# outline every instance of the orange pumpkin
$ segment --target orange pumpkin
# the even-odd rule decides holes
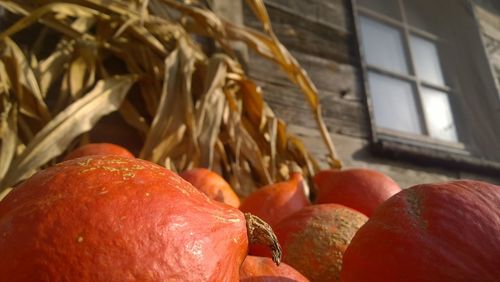
[[[195,168],[197,169],[192,169],[179,174],[182,178],[189,182],[196,188],[206,194],[210,199],[225,203],[236,208],[240,207],[240,202],[239,198],[231,187],[221,176],[216,173],[204,168]]]
[[[70,152],[63,160],[69,160],[85,156],[96,155],[113,155],[125,157],[134,158],[135,156],[129,151],[123,147],[114,144],[108,143],[89,143],[78,148]]]
[[[39,172],[18,186],[0,202],[0,272],[3,281],[166,281],[174,280],[193,281],[234,281],[238,279],[240,267],[247,253],[249,238],[246,233],[262,235],[264,223],[232,207],[211,200],[177,175],[162,167],[143,160],[106,155],[85,157],[63,162]],[[267,238],[272,238],[272,233],[267,231]],[[279,254],[278,246],[273,242],[274,246]]]
[[[247,197],[240,206],[240,210],[251,213],[261,218],[272,226],[284,218],[310,204],[310,203],[305,193],[304,180],[301,174],[297,172],[292,172],[289,180],[262,187]]]
[[[344,256],[341,280],[346,282],[361,281],[498,281],[500,277],[500,186],[477,181],[463,180],[444,183],[418,185],[404,190],[392,197],[378,208],[369,220],[355,235]]]
[[[240,270],[240,282],[271,282],[288,281],[305,282],[310,281],[292,267],[282,262],[278,267],[270,258],[265,257],[247,256],[244,261]]]
[[[345,170],[327,170],[321,171],[314,176],[314,183],[318,189],[317,194],[316,203],[320,204],[327,203],[335,203],[347,206],[363,213],[369,217],[378,206],[393,195],[401,191],[400,186],[387,176],[374,170],[364,169],[347,169]]]
[[[283,249],[283,261],[294,268],[312,281],[339,281],[340,274],[340,270],[342,266],[342,257],[350,241],[359,228],[366,222],[368,218],[360,212],[338,204],[322,204],[308,206],[286,218],[273,227],[275,233]],[[253,248],[255,255],[264,256],[269,256],[269,252],[262,248]]]

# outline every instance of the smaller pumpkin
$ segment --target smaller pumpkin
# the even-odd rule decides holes
[[[130,158],[136,158],[133,154],[125,148],[115,144],[107,143],[89,143],[78,148],[70,152],[64,159],[65,161],[82,157],[86,156],[97,155],[109,155],[120,156]]]
[[[279,222],[273,229],[282,247],[283,253],[283,261],[294,268],[312,281],[339,281],[341,267],[343,254],[352,238],[357,231],[368,219],[365,215],[357,211],[341,205],[335,204],[323,204],[319,205],[312,205],[304,208]],[[254,255],[265,256],[270,256],[269,251],[263,248],[257,247],[252,249]]]
[[[240,207],[241,211],[251,213],[261,218],[272,226],[284,218],[310,204],[309,200],[306,196],[305,191],[305,186],[306,184],[300,172],[292,172],[290,176],[289,180],[262,187],[250,195],[245,199]]]
[[[314,176],[314,182],[318,190],[317,193],[316,203],[320,204],[327,203],[337,203],[357,210],[370,217],[374,210],[382,203],[393,195],[401,191],[399,185],[387,176],[374,170],[357,168],[359,169],[333,170],[325,170],[321,171]]]
[[[203,168],[196,168],[184,172],[179,175],[185,180],[189,182],[196,188],[208,196],[210,199],[227,204],[236,208],[240,207],[240,202],[239,198],[229,184],[218,174],[210,170]]]
[[[310,281],[296,270],[290,266],[282,262],[278,267],[273,261],[273,260],[267,257],[247,256],[244,261],[240,269],[240,282],[269,282],[288,281],[305,282]]]

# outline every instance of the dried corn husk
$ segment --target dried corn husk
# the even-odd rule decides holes
[[[284,122],[277,117],[263,99],[260,88],[245,73],[234,55],[230,42],[241,41],[261,55],[275,62],[303,91],[305,99],[310,105],[330,154],[332,168],[341,166],[321,116],[321,110],[316,89],[304,70],[274,35],[268,15],[261,0],[246,1],[263,24],[264,33],[225,21],[196,1],[152,0],[148,1],[86,0],[81,1],[14,0],[0,2],[0,5],[18,18],[0,32],[0,192],[16,184],[41,168],[56,161],[76,143],[88,140],[87,133],[93,129],[102,117],[117,111],[125,122],[143,138],[140,157],[163,165],[178,172],[193,167],[208,167],[224,175],[242,197],[258,187],[286,178],[283,168],[294,162],[301,167],[306,177],[312,176],[320,167],[298,138],[288,133]],[[208,37],[220,47],[216,53],[207,54],[196,40],[196,36]],[[36,34],[29,44],[18,43],[15,39],[23,37],[20,33]]]

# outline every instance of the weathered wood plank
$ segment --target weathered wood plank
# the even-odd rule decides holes
[[[368,138],[368,124],[364,105],[360,102],[341,99],[337,98],[335,94],[323,91],[320,97],[323,108],[323,115],[327,128],[332,132],[339,133],[362,138]],[[316,128],[316,123],[309,107],[301,93],[300,90],[286,86],[263,82],[258,82],[264,91],[264,98],[275,112],[278,117],[283,119],[288,123]]]
[[[495,74],[497,82],[497,86],[500,91],[500,12],[495,10],[492,2],[486,1],[482,1],[488,3],[478,3],[475,7],[475,11],[479,26],[481,30],[483,37],[484,43],[493,67]]]
[[[327,27],[338,30],[342,32],[350,32],[350,23],[348,17],[347,9],[345,0],[332,0],[328,1],[314,0],[291,1],[287,0],[265,0],[265,3],[268,9],[276,9],[282,11],[309,22],[321,24]]]
[[[500,41],[500,14],[495,13],[495,11],[490,9],[488,10],[480,6],[475,6],[476,14],[478,18],[481,30],[486,34]]]
[[[292,54],[306,71],[320,92],[323,91],[330,91],[347,100],[364,100],[364,96],[361,89],[360,72],[357,68],[352,65],[339,63],[335,61],[318,57],[300,52],[292,52]],[[259,56],[250,53],[251,63],[248,70],[251,76],[259,80],[285,85],[293,86],[284,73],[280,71],[278,66],[272,62]]]
[[[304,52],[321,57],[333,59],[339,62],[351,62],[356,60],[354,49],[352,29],[344,1],[334,1],[327,3],[329,1],[310,0],[306,1],[287,1],[287,4],[276,1],[268,1],[266,6],[273,24],[273,28],[277,36],[284,45],[291,50],[295,50]],[[244,24],[261,30],[261,25],[255,18],[251,10],[245,6],[244,13]],[[304,2],[310,2],[307,6]]]

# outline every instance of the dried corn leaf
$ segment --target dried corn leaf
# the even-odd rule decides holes
[[[273,182],[270,175],[268,170],[269,164],[265,162],[264,158],[259,147],[255,141],[248,132],[242,125],[239,121],[239,117],[235,115],[232,120],[236,123],[235,125],[235,130],[237,138],[235,146],[233,147],[235,151],[241,154],[242,160],[250,162],[248,163],[255,171],[256,176],[261,184],[269,184]]]
[[[263,25],[264,30],[268,33],[272,33],[272,28],[270,23],[270,19],[265,7],[263,1],[255,0],[247,0],[247,2],[255,14]]]
[[[0,192],[0,201],[1,201],[11,192],[13,188],[11,187],[9,187]]]
[[[123,76],[110,78],[100,81],[96,84],[95,88],[82,98],[72,104],[58,115],[39,132],[36,135],[27,146],[23,153],[14,159],[13,163],[1,183],[3,187],[11,186],[30,175],[28,174],[47,162],[62,153],[73,139],[80,134],[86,132],[91,129],[96,122],[103,116],[117,109],[121,103],[135,79],[133,76]]]
[[[166,58],[164,70],[163,87],[160,100],[153,120],[151,126],[140,154],[140,158],[151,159],[154,161],[159,161],[159,156],[153,157],[153,150],[165,137],[168,133],[168,130],[173,122],[174,119],[180,119],[178,111],[183,107],[176,100],[181,98],[175,93],[179,92],[178,88],[179,88],[176,77],[179,67],[179,57],[178,55],[179,51],[177,48]],[[179,124],[183,124],[180,120]]]
[[[151,2],[160,2],[178,10],[184,15],[188,15],[198,23],[195,24],[187,19],[183,18],[185,28],[190,32],[212,37],[231,57],[235,57],[234,51],[230,48],[229,39],[225,34],[225,30],[223,22],[219,17],[209,10],[196,7],[197,6],[188,6],[176,1],[168,0],[162,0],[154,1]]]
[[[225,97],[221,89],[216,89],[208,94],[202,106],[206,113],[204,118],[200,122],[198,128],[204,128],[204,130],[200,130],[198,137],[198,143],[200,147],[201,157],[199,165],[205,167],[212,168],[214,158],[215,144],[219,135],[222,119],[223,109],[225,105]]]
[[[264,110],[264,101],[261,94],[253,81],[246,79],[244,79],[239,82],[242,91],[243,109],[246,115],[252,123],[258,125],[259,128],[262,128],[265,123]]]
[[[178,75],[180,75],[180,92],[175,93],[182,98],[179,106],[183,106],[184,114],[184,123],[187,127],[188,131],[186,132],[190,142],[184,144],[188,145],[187,150],[192,153],[190,161],[177,167],[184,169],[183,168],[191,163],[197,166],[199,165],[200,155],[201,153],[197,138],[198,134],[198,130],[195,118],[194,101],[191,90],[192,84],[192,80],[195,69],[195,65],[197,56],[197,50],[194,49],[185,38],[180,38],[179,43],[179,54],[180,58],[179,63],[180,66]]]
[[[18,3],[16,3],[12,1],[2,1],[4,2],[0,2],[0,6],[13,13],[14,14],[27,15],[29,12],[25,9]]]
[[[147,44],[152,50],[157,52],[160,56],[164,57],[168,54],[167,50],[163,44],[152,34],[145,28],[142,26],[131,25],[129,29],[130,29],[133,34],[144,44]]]
[[[205,88],[204,93],[196,105],[196,128],[203,128],[206,130],[200,130],[197,136],[201,154],[200,164],[201,166],[211,168],[213,164],[215,145],[219,135],[223,111],[225,104],[225,97],[222,88],[225,82],[227,71],[226,58],[220,55],[216,55],[209,60],[207,71],[208,75],[205,82]]]
[[[314,86],[295,60],[274,36],[269,18],[262,1],[254,0],[247,1],[263,25],[265,33],[228,23],[200,5],[188,5],[172,0],[89,0],[60,2],[43,0],[26,1],[12,0],[0,4],[23,18],[0,33],[0,39],[32,25],[43,25],[60,34],[59,42],[49,56],[40,56],[41,49],[29,46],[28,54],[34,54],[32,68],[43,102],[50,93],[57,102],[50,102],[53,115],[63,110],[42,129],[36,127],[22,114],[18,115],[16,143],[29,141],[24,151],[17,153],[0,187],[8,187],[34,171],[85,138],[74,138],[89,130],[101,116],[119,107],[122,118],[145,138],[140,156],[179,171],[196,166],[211,167],[226,176],[240,195],[246,195],[259,186],[283,179],[287,175],[280,175],[290,163],[296,162],[303,168],[306,177],[313,175],[318,168],[300,140],[287,133],[285,124],[277,118],[262,98],[260,90],[244,73],[229,44],[233,40],[242,41],[262,55],[279,64],[292,81],[302,89],[316,117],[320,129],[327,133],[321,118],[321,111]],[[0,95],[7,93],[14,97],[26,94],[35,97],[29,83],[22,83],[24,72],[13,59],[0,61],[0,78],[8,77],[7,81],[0,81]],[[192,38],[190,32],[209,37],[221,47],[218,54],[207,56]],[[109,80],[110,75],[131,73],[138,80],[129,97],[124,98],[132,82],[132,75]],[[40,34],[35,45],[43,47],[51,38]],[[95,84],[99,80],[95,89],[86,95],[82,95]],[[19,75],[10,79],[10,70],[15,70]],[[82,126],[77,125],[76,120],[84,122]]]
[[[278,121],[276,118],[272,117],[269,120],[268,131],[269,129],[269,140],[270,162],[270,172],[272,179],[276,179],[277,159],[277,151],[278,129]]]
[[[35,75],[22,51],[16,43],[7,37],[0,46],[3,50],[0,59],[4,64],[7,70],[11,86],[15,92],[21,108],[21,113],[25,114],[35,119],[39,119],[43,123],[50,120],[51,116],[44,101],[44,95],[41,91]]]
[[[48,14],[54,13],[60,18],[67,16],[78,17],[87,17],[98,16],[107,17],[106,15],[98,13],[98,12],[80,5],[65,3],[51,3],[30,11],[27,15],[5,30],[0,35],[0,41],[7,37],[22,30],[39,21],[45,22],[46,24],[62,33],[74,38],[89,37],[88,34],[84,34],[70,27],[55,19],[49,18],[43,18]],[[0,2],[0,6],[4,5]]]
[[[46,93],[51,85],[60,78],[65,70],[64,66],[71,58],[71,54],[73,51],[75,41],[62,40],[64,41],[60,42],[58,48],[50,56],[43,60],[39,62],[38,70],[40,79],[40,87],[42,92]]]
[[[70,64],[68,77],[69,83],[69,87],[71,95],[75,99],[79,98],[84,90],[85,86],[84,84],[87,80],[85,78],[87,71],[88,65],[82,57],[78,57]]]
[[[159,141],[153,150],[152,154],[156,159],[161,160],[165,160],[164,163],[168,161],[171,165],[176,166],[173,159],[175,156],[173,155],[175,149],[179,155],[179,151],[180,152],[184,153],[184,151],[180,150],[179,145],[184,141],[186,133],[187,128],[185,124],[182,124],[172,133],[164,137],[164,139]],[[177,165],[181,165],[178,162]]]
[[[38,69],[38,74],[40,82],[40,86],[42,93],[46,93],[51,85],[59,79],[66,70],[65,65],[69,63],[74,52],[81,52],[81,49],[76,51],[75,47],[79,47],[76,40],[69,40],[65,37],[59,41],[55,50],[46,58],[40,61]],[[72,28],[80,32],[87,32],[94,24],[96,19],[92,18],[79,17],[71,25]],[[88,52],[84,52],[86,58],[92,57],[96,57],[95,52]],[[89,80],[86,84],[91,86],[94,82],[92,74]],[[79,44],[83,46],[83,43]],[[92,53],[94,54],[87,54]]]
[[[139,132],[141,136],[145,137],[146,135],[149,131],[149,126],[146,122],[144,117],[140,115],[140,114],[134,106],[134,105],[127,100],[124,100],[119,110],[120,113],[124,120],[130,125],[135,128]]]
[[[4,110],[0,116],[0,138],[1,142],[0,153],[0,180],[5,175],[15,155],[17,143],[17,109],[16,105],[11,103],[7,100],[6,96],[2,96],[3,103],[2,107]]]
[[[95,47],[89,44],[86,44],[81,41],[77,41],[76,49],[75,52],[77,55],[72,61],[69,66],[68,73],[68,83],[69,91],[73,99],[77,99],[95,83],[96,73],[96,63],[97,51]]]
[[[9,76],[5,67],[5,65],[4,63],[0,61],[0,95],[4,95],[9,92],[10,92],[11,88],[11,82],[10,84]]]

